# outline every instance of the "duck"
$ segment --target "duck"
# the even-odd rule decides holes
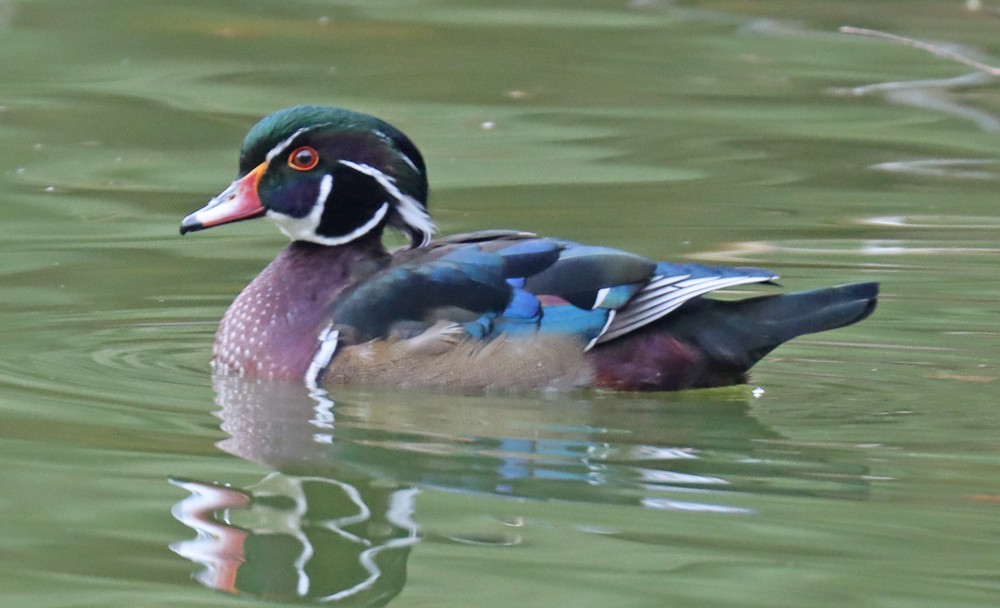
[[[876,305],[880,286],[874,281],[803,291],[720,299],[714,292],[751,284],[776,285],[779,275],[764,269],[656,261],[635,253],[512,229],[485,230],[434,238],[437,229],[428,211],[428,179],[424,159],[415,144],[397,128],[374,116],[338,107],[303,105],[278,110],[255,123],[242,142],[237,179],[200,209],[182,218],[180,234],[262,217],[268,218],[292,241],[234,299],[219,324],[212,352],[213,373],[261,381],[301,381],[314,388],[359,384],[487,390],[549,390],[668,391],[747,384],[751,367],[780,345],[797,336],[849,326],[870,316]],[[387,229],[402,232],[408,245],[390,248],[382,240]]]

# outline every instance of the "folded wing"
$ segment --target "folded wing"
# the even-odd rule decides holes
[[[744,284],[773,282],[778,276],[764,269],[710,267],[705,265],[657,263],[638,255],[607,248],[582,245],[568,241],[538,238],[528,233],[494,231],[451,236],[397,258],[402,262],[379,273],[339,298],[331,313],[335,326],[350,329],[354,344],[395,334],[414,335],[443,320],[458,324],[471,337],[487,340],[502,335],[515,335],[527,333],[575,335],[587,349],[630,333],[666,316],[690,300],[709,292]]]

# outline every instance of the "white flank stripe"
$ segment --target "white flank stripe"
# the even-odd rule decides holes
[[[304,379],[306,384],[309,389],[315,391],[318,387],[319,382],[327,367],[329,366],[338,345],[339,331],[332,329],[332,323],[321,332],[319,339],[319,347],[311,362]]]

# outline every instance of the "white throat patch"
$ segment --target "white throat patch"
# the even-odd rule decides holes
[[[320,235],[317,231],[325,209],[325,204],[333,186],[333,176],[327,173],[321,180],[319,194],[309,214],[301,218],[295,218],[279,212],[268,210],[265,215],[276,224],[281,232],[294,241],[306,241],[329,246],[343,245],[356,239],[368,233],[374,229],[383,221],[389,210],[389,202],[383,203],[376,212],[371,219],[348,234],[332,237]]]

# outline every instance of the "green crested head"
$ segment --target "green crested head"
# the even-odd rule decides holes
[[[289,238],[327,245],[341,245],[369,235],[380,235],[386,225],[405,231],[414,247],[428,242],[436,229],[426,210],[428,190],[425,166],[420,152],[404,134],[391,125],[372,116],[335,107],[317,106],[297,106],[276,111],[253,126],[244,139],[239,162],[239,177],[228,189],[182,223],[182,232],[264,215],[273,220]]]

